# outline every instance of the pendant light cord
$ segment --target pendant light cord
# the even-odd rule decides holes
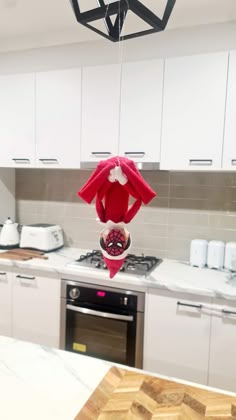
[[[123,72],[124,52],[124,44],[122,40],[120,39],[122,38],[121,33],[121,17],[120,2],[119,5],[119,12],[118,16],[119,28],[119,37],[118,60],[118,64],[120,67],[120,77],[119,106],[119,114],[118,135],[118,150],[120,150],[121,130],[121,111],[122,91],[122,84]],[[123,32],[125,35],[126,18],[129,9],[129,5],[128,0],[126,0],[127,6],[127,13],[125,10],[122,14],[126,14],[125,18],[123,15],[122,25],[123,27]]]
[[[121,12],[120,3],[119,1],[118,14],[119,35],[118,48],[118,64],[120,67],[120,80],[119,101],[119,114],[118,135],[118,150],[120,147],[120,134],[121,108],[121,104],[122,84],[123,67],[124,55],[124,47],[121,34]],[[123,34],[124,32],[126,23],[126,17],[122,16],[122,20]],[[110,4],[110,0],[109,1],[107,5],[105,17],[105,22],[108,15],[109,8]],[[130,1],[126,0],[127,6],[127,11],[122,12],[127,15],[129,8],[129,2]],[[118,166],[120,166],[120,165],[119,155],[117,158]]]

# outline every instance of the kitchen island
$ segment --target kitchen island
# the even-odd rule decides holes
[[[73,420],[104,377],[110,369],[112,365],[108,362],[55,349],[0,336],[0,418],[3,420],[15,420],[16,418],[22,420]],[[226,399],[231,396],[236,398],[236,394],[228,393],[220,391],[224,393]],[[207,387],[198,386],[199,390],[213,390]],[[193,385],[184,381],[176,381],[180,384]],[[167,378],[158,374],[158,377],[169,380],[173,378]],[[132,371],[139,372],[133,368]]]
[[[77,355],[72,353],[17,340],[0,335],[0,420],[73,420],[110,367],[109,363],[93,358]]]

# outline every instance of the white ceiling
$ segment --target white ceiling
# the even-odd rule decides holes
[[[70,42],[80,42],[92,40],[101,39],[101,37],[90,30],[77,23],[74,16],[69,0],[0,0],[0,49],[4,49],[4,45],[13,45],[14,41],[18,46],[21,40],[23,49],[28,45],[33,46],[55,45]],[[232,21],[236,21],[236,0],[177,0],[167,28],[169,29],[213,23]],[[150,8],[153,12],[160,15],[164,8],[167,0],[143,0],[143,4]],[[135,30],[139,30],[143,28],[136,19],[129,16],[124,29],[125,33]],[[94,0],[79,0],[83,10],[96,7],[98,1]],[[105,1],[109,4],[109,0]]]

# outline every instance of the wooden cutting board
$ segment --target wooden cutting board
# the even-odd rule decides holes
[[[171,420],[198,420],[202,419],[217,420],[236,420],[236,398],[219,393],[203,390],[203,389],[185,385],[179,383],[126,370],[112,367],[100,383],[74,420],[150,420],[154,419]]]
[[[47,257],[43,251],[41,251],[33,250],[21,248],[15,248],[17,249],[10,250],[11,254],[15,253],[14,254],[22,256],[22,255],[27,256],[31,256],[29,257],[35,258],[48,259],[48,255]]]
[[[15,248],[17,249],[13,249],[0,253],[0,258],[5,259],[15,260],[22,261],[26,261],[31,259],[34,258],[48,259],[48,257],[44,255],[44,253],[40,251],[29,250],[21,248]]]

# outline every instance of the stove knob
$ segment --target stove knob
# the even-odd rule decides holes
[[[78,288],[74,288],[70,290],[69,293],[70,298],[75,299],[77,299],[80,295],[80,290]]]
[[[96,262],[95,266],[96,268],[100,268],[101,267],[101,263],[100,262]]]
[[[126,306],[128,305],[128,297],[124,297],[123,301],[123,305]]]
[[[106,264],[103,264],[103,269],[107,269],[107,268]]]

